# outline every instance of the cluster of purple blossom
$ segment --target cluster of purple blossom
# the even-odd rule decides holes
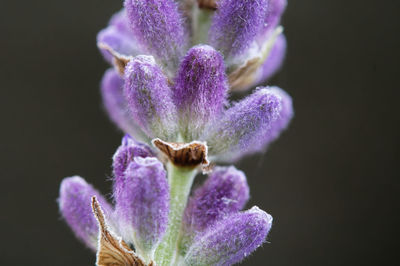
[[[257,207],[242,211],[249,197],[249,190],[244,173],[231,166],[227,167],[214,166],[218,163],[232,163],[246,155],[262,151],[286,128],[293,115],[291,97],[278,87],[259,87],[250,95],[236,103],[229,103],[228,94],[233,91],[245,90],[265,81],[279,69],[284,57],[286,41],[279,25],[281,16],[286,6],[286,0],[126,0],[124,9],[113,16],[108,26],[98,34],[98,46],[105,58],[114,67],[106,71],[101,84],[101,89],[105,108],[113,122],[127,134],[113,157],[113,206],[81,177],[65,178],[61,185],[59,202],[61,213],[78,238],[97,253],[97,265],[231,265],[239,262],[263,243],[272,225],[272,217]],[[193,179],[200,169],[209,174],[207,180],[189,196]]]

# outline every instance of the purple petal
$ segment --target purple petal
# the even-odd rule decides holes
[[[266,146],[271,142],[277,139],[282,131],[287,128],[294,114],[293,108],[292,99],[285,91],[277,87],[271,87],[270,90],[277,95],[281,96],[281,105],[282,107],[278,119],[273,122],[267,135],[263,139],[262,146]]]
[[[272,124],[278,117],[281,110],[281,98],[274,91],[267,88],[258,88],[254,93],[237,103],[226,111],[226,113],[219,123],[213,126],[208,130],[208,134],[205,138],[209,148],[209,153],[211,157],[223,153],[229,158],[217,158],[221,160],[231,161],[233,157],[234,159],[240,158],[249,148],[249,144],[261,141]]]
[[[278,118],[272,122],[270,126],[266,131],[261,133],[262,134],[258,139],[254,139],[253,141],[248,143],[248,148],[241,153],[241,157],[242,156],[253,153],[265,151],[269,144],[277,139],[283,130],[284,131],[286,129],[294,114],[293,109],[292,100],[290,96],[286,92],[281,89],[277,87],[270,87],[269,90],[276,95],[280,97],[281,107]]]
[[[134,39],[134,34],[130,27],[126,12],[125,10],[121,10],[112,17],[108,26],[104,29],[99,32],[97,36],[97,40],[98,44],[106,45],[111,48],[118,53],[125,56],[134,56],[145,53],[140,48],[135,38]],[[109,63],[112,63],[112,56],[110,52],[100,46],[100,50],[105,58]]]
[[[165,232],[167,227],[169,207],[169,192],[168,183],[166,177],[166,172],[163,167],[162,163],[155,158],[147,157],[148,158],[135,157],[133,162],[131,162],[125,172],[124,179],[117,179],[114,188],[114,196],[116,203],[116,213],[119,218],[120,226],[120,230],[125,239],[133,243],[137,249],[151,255]]]
[[[231,265],[239,262],[260,246],[264,241],[272,225],[272,217],[268,214],[257,207],[241,213],[235,213],[221,221],[207,230],[200,236],[196,240],[189,250],[185,258],[186,265]]]
[[[269,3],[267,15],[265,18],[264,25],[264,32],[268,33],[269,32],[279,25],[281,18],[281,17],[285,10],[287,5],[287,0],[269,0]]]
[[[207,228],[211,226],[217,221],[229,214],[235,213],[242,209],[249,198],[249,189],[246,178],[243,172],[238,170],[234,166],[228,167],[216,167],[202,186],[195,190],[192,197],[190,198],[184,214],[184,236],[182,242],[184,249],[190,242],[192,237],[196,234],[203,231]]]
[[[209,37],[211,45],[219,50],[221,50],[226,57],[239,55],[245,52],[250,45],[261,32],[263,30],[265,17],[267,16],[269,5],[269,0],[245,0],[241,1],[233,0],[221,0],[217,2],[218,8],[214,16],[209,33]]]
[[[228,89],[223,58],[221,54],[208,45],[199,45],[190,49],[180,65],[173,96],[176,105],[180,115],[180,119],[181,133],[186,141],[190,141],[198,138],[197,132],[201,131],[206,124],[211,120],[217,119],[223,110],[226,99],[226,93]]]
[[[101,91],[104,107],[110,118],[121,130],[128,133],[136,139],[146,141],[147,138],[138,126],[133,120],[128,110],[128,106],[123,94],[123,79],[119,75],[114,69],[108,69],[105,73],[101,82]]]
[[[125,70],[125,85],[124,94],[128,102],[132,117],[147,135],[152,138],[158,137],[164,140],[169,140],[171,136],[175,134],[175,125],[174,121],[176,116],[175,107],[172,101],[172,92],[168,85],[168,80],[151,56],[138,56],[129,62]]]
[[[261,66],[260,69],[256,75],[257,75],[257,79],[256,83],[262,83],[266,81],[272,76],[280,69],[285,58],[286,50],[286,40],[285,36],[282,34],[277,37],[277,38],[274,45],[271,50],[267,58]]]
[[[256,75],[256,82],[254,83],[259,84],[265,82],[279,70],[284,60],[286,51],[286,47],[287,45],[285,36],[282,34],[277,37],[277,38],[274,45],[265,61],[264,62]]]
[[[97,248],[97,242],[99,231],[97,222],[92,212],[91,203],[91,197],[95,195],[101,204],[106,215],[112,214],[112,208],[103,196],[82,178],[77,176],[65,178],[60,185],[60,196],[58,200],[61,214],[76,236],[90,248],[95,251]]]
[[[122,144],[117,150],[113,157],[113,175],[116,180],[123,179],[125,175],[125,171],[129,164],[133,161],[135,157],[155,157],[154,153],[149,146],[143,143],[138,142],[133,139],[128,135],[125,135],[122,140]]]
[[[183,54],[187,43],[187,35],[183,23],[182,17],[178,11],[177,4],[171,0],[148,0],[144,1],[132,0],[125,0],[125,6],[127,11],[131,26],[141,44],[146,47],[149,53],[157,56],[165,66],[175,69],[178,65],[179,59]]]
[[[216,167],[202,186],[195,190],[193,195],[190,199],[187,207],[185,211],[185,225],[195,231],[202,231],[215,222],[228,214],[236,212],[242,209],[249,198],[249,189],[246,178],[243,172],[236,169],[236,168],[232,166],[230,167]]]

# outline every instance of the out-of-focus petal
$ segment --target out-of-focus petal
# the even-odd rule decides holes
[[[60,211],[62,216],[78,238],[90,248],[95,251],[97,247],[98,234],[99,234],[98,224],[92,212],[91,201],[92,196],[96,196],[99,201],[100,201],[106,215],[112,215],[112,207],[107,202],[105,198],[96,190],[82,178],[78,176],[73,177],[65,178],[60,185],[60,195],[58,200]]]

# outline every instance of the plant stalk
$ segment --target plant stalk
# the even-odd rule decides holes
[[[183,214],[194,178],[197,172],[197,169],[191,169],[178,167],[169,162],[167,166],[170,191],[170,210],[168,220],[168,227],[162,241],[155,252],[155,260],[158,266],[167,266],[174,265],[178,251],[178,240],[181,228]]]

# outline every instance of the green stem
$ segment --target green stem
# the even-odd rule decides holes
[[[162,241],[158,247],[155,254],[155,260],[158,266],[167,266],[174,265],[177,254],[178,237],[180,233],[183,214],[194,178],[196,174],[196,169],[190,169],[177,167],[169,163],[168,166],[168,175],[170,190],[170,207],[168,227]]]
[[[193,19],[192,24],[192,30],[193,34],[192,41],[192,46],[199,44],[203,44],[207,43],[208,37],[208,31],[210,27],[211,23],[211,18],[214,12],[214,11],[203,9],[199,9],[197,5],[198,4],[195,4],[192,10],[192,15]]]

